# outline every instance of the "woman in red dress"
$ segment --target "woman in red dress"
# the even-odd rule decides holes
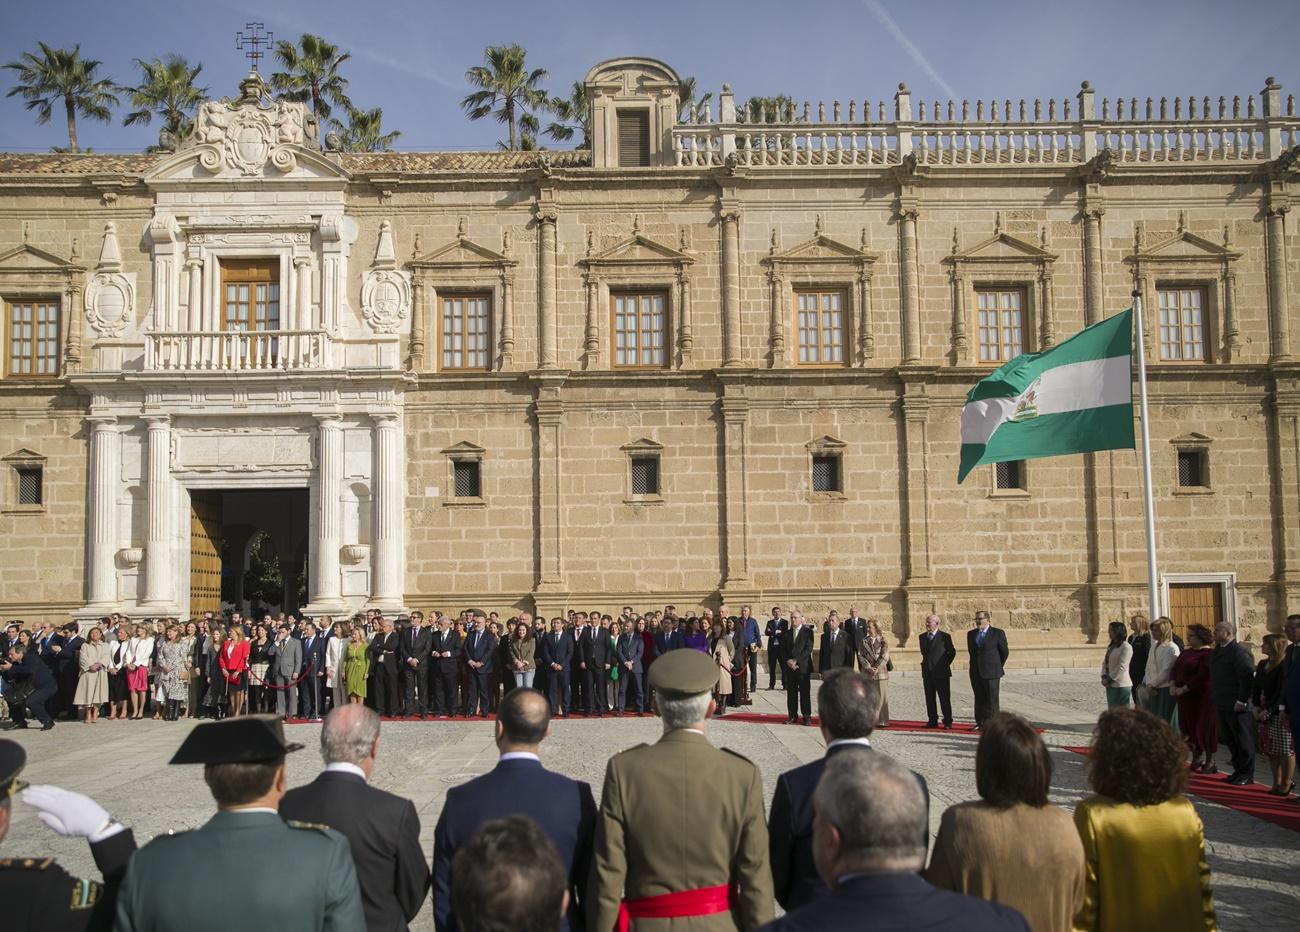
[[[222,646],[219,657],[220,668],[225,678],[230,705],[230,716],[237,716],[242,713],[247,682],[247,673],[249,666],[250,645],[246,639],[241,625],[233,624],[230,628],[230,636]]]
[[[1217,750],[1217,729],[1210,687],[1210,663],[1212,652],[1212,634],[1205,625],[1190,625],[1187,634],[1186,649],[1178,655],[1171,670],[1170,693],[1177,698],[1179,726],[1192,752],[1191,771],[1210,774],[1218,773],[1214,761]]]

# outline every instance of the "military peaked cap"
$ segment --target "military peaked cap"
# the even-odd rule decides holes
[[[669,651],[657,658],[650,667],[649,678],[650,686],[659,691],[687,695],[693,695],[710,692],[718,682],[719,668],[711,656],[693,649],[682,648]]]

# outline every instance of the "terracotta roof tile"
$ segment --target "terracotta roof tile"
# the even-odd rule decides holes
[[[344,154],[342,158],[344,167],[351,172],[415,172],[460,171],[464,172],[526,170],[540,167],[544,155],[555,168],[590,166],[590,153],[586,150],[541,151],[513,152],[505,151],[463,152],[393,152]]]
[[[150,170],[162,156],[151,154],[71,154],[53,153],[25,154],[0,152],[0,174],[63,174],[76,175],[99,174],[143,174]]]

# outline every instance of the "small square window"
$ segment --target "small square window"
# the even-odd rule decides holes
[[[1008,461],[995,463],[995,490],[1025,490],[1025,474],[1024,461]]]
[[[836,455],[813,455],[812,460],[812,492],[836,493],[842,491],[840,471],[840,457]]]
[[[1180,450],[1177,455],[1177,483],[1179,488],[1205,488],[1209,486],[1208,475],[1208,458],[1205,450]]]
[[[660,483],[659,458],[655,456],[633,456],[631,460],[631,492],[633,496],[660,496]]]
[[[41,466],[16,467],[17,481],[17,505],[22,506],[39,506],[44,504],[43,487],[43,470]]]
[[[455,498],[481,498],[481,462],[474,460],[453,462],[453,493]]]

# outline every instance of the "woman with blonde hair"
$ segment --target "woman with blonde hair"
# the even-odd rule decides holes
[[[105,642],[103,630],[95,625],[88,632],[84,643],[78,653],[79,676],[73,703],[84,708],[84,719],[86,723],[94,723],[98,721],[99,706],[109,700],[109,681],[108,672],[111,662],[110,646]]]
[[[723,623],[719,620],[713,620],[709,648],[713,658],[719,669],[718,681],[714,690],[717,715],[725,714],[728,701],[732,693],[732,679],[731,672],[734,644],[732,637],[725,633]]]
[[[221,654],[227,635],[225,626],[220,623],[212,623],[209,633],[211,642],[210,651],[207,655],[207,677],[208,687],[202,702],[203,706],[207,707],[212,718],[220,720],[225,717],[227,694],[227,682],[221,667]]]
[[[248,661],[250,650],[242,625],[232,625],[229,634],[229,639],[223,644],[219,654],[220,669],[225,678],[230,704],[230,715],[234,718],[242,713],[247,684]]]
[[[887,698],[887,687],[891,665],[887,640],[883,637],[878,621],[872,617],[866,620],[866,631],[859,648],[859,663],[861,671],[868,678],[876,682],[879,688],[880,704],[877,719],[877,726],[884,727],[889,725],[889,710]]]
[[[157,687],[166,705],[163,720],[176,721],[179,717],[179,711],[188,694],[187,684],[182,680],[181,673],[185,670],[187,662],[187,653],[180,639],[180,631],[175,625],[168,625],[165,630],[163,641],[157,653],[158,673]]]
[[[127,684],[130,695],[130,719],[142,719],[148,688],[149,666],[153,655],[154,641],[152,637],[147,637],[145,625],[136,625],[127,644],[125,667],[127,674]]]
[[[367,679],[370,669],[370,656],[362,625],[353,625],[350,631],[350,640],[342,664],[345,689],[348,703],[359,704],[363,702],[367,694]]]
[[[346,690],[344,659],[350,639],[350,625],[341,621],[335,621],[331,627],[325,655],[325,686],[329,693],[331,708],[345,704]]]
[[[1172,639],[1173,632],[1172,621],[1166,617],[1160,617],[1151,626],[1152,645],[1143,679],[1144,707],[1177,729],[1177,699],[1170,692],[1172,671],[1180,651]]]
[[[1273,776],[1273,785],[1268,793],[1278,796],[1289,796],[1294,788],[1296,761],[1293,755],[1292,736],[1288,718],[1289,711],[1282,708],[1282,694],[1287,641],[1283,634],[1271,633],[1262,638],[1262,650],[1264,657],[1257,666],[1252,693],[1252,703],[1258,725],[1257,746],[1269,758]]]
[[[108,666],[109,681],[108,688],[109,720],[124,720],[128,717],[127,708],[129,697],[126,666],[130,633],[127,627],[123,625],[117,629],[115,638],[110,645],[110,660]]]

